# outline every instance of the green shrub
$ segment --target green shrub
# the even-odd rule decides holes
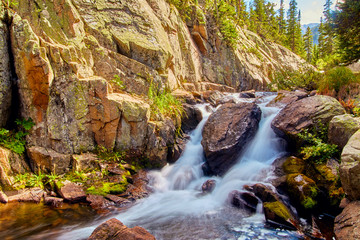
[[[153,84],[150,84],[149,90],[148,92],[148,96],[151,102],[150,103],[151,109],[154,113],[163,115],[164,116],[175,118],[177,117],[181,117],[184,112],[184,110],[181,101],[180,101],[174,97],[168,89],[162,90],[157,89]]]
[[[319,123],[319,127],[312,129],[312,132],[306,129],[297,135],[300,139],[304,141],[304,146],[300,148],[300,154],[303,155],[303,159],[311,161],[317,164],[321,164],[331,158],[336,157],[339,152],[338,147],[335,145],[326,143],[327,139],[327,130],[325,126]]]
[[[17,189],[22,189],[28,187],[37,187],[44,188],[44,184],[46,175],[43,173],[39,172],[37,175],[32,173],[19,174],[15,176],[14,181],[15,185]]]
[[[304,89],[309,91],[314,90],[317,88],[318,83],[322,81],[323,77],[322,73],[317,71],[312,68],[307,68],[297,71],[281,71],[275,72],[271,78],[272,78],[271,82],[268,87],[273,91],[282,90],[289,90],[289,91],[297,89]]]
[[[320,82],[319,87],[319,92],[325,92],[330,90],[334,90],[339,93],[340,88],[343,86],[353,83],[359,82],[355,75],[353,74],[351,70],[346,67],[336,67],[326,72],[324,79]]]
[[[35,125],[32,120],[32,119],[28,118],[30,119],[17,120],[15,121],[18,127],[19,131],[9,130],[2,128],[0,128],[0,143],[3,147],[7,148],[16,153],[21,154],[25,151],[26,137],[29,133],[30,129]]]

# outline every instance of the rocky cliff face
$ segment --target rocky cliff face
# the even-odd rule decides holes
[[[269,75],[272,71],[285,68],[296,69],[305,62],[279,45],[266,42],[256,35],[240,28],[240,40],[236,50],[225,45],[219,37],[215,26],[208,22],[201,25],[193,24],[186,25],[175,8],[162,0],[126,0],[122,1],[104,0],[91,1],[87,0],[31,0],[27,1],[17,1],[9,8],[0,1],[0,54],[2,61],[0,65],[0,123],[3,127],[7,121],[11,99],[11,84],[19,90],[20,106],[12,106],[12,109],[20,109],[21,117],[33,119],[36,124],[28,138],[28,154],[31,158],[33,169],[63,172],[71,166],[70,155],[93,150],[96,145],[102,145],[109,149],[128,150],[136,155],[144,155],[163,164],[168,152],[168,147],[174,144],[175,123],[162,119],[156,122],[150,121],[150,107],[146,97],[150,84],[164,88],[197,91],[208,90],[215,87],[212,83],[230,86],[238,90],[253,89],[263,89],[269,81]],[[123,86],[118,86],[113,79],[121,80]],[[16,80],[12,84],[11,77]]]

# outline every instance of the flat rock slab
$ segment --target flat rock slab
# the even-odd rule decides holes
[[[75,183],[68,181],[63,182],[64,185],[59,189],[59,193],[61,197],[62,197],[66,200],[72,202],[80,202],[86,199],[86,194],[82,186],[79,185]]]
[[[202,144],[203,145],[208,167],[210,171],[216,175],[223,175],[230,167],[234,165],[244,149],[247,143],[251,141],[257,131],[259,122],[261,117],[261,109],[254,103],[248,103],[244,102],[239,104],[229,103],[222,105],[217,111],[210,115],[210,116],[204,127]]]
[[[335,218],[335,222],[334,231],[336,236],[338,240],[351,240],[360,239],[360,201],[356,201],[349,204],[348,204],[341,214],[340,214]]]

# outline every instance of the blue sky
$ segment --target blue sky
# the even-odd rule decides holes
[[[320,21],[320,17],[322,16],[323,8],[324,3],[325,4],[326,0],[297,0],[298,6],[298,7],[301,11],[302,17],[302,24],[315,23],[319,23]],[[280,2],[280,0],[269,0],[267,1],[275,3],[277,4],[277,8],[279,8]],[[289,4],[289,0],[284,0],[286,10],[288,8]],[[334,6],[335,6],[336,0],[332,0]]]

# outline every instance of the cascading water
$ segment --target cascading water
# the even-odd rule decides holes
[[[211,178],[216,180],[216,187],[212,193],[205,195],[201,193],[201,186],[208,178],[203,176],[201,166],[204,160],[201,142],[202,136],[202,130],[209,115],[205,105],[198,106],[203,115],[203,119],[198,126],[191,134],[190,140],[187,144],[184,152],[180,158],[175,164],[165,166],[162,170],[150,172],[150,185],[154,191],[149,197],[140,201],[134,206],[122,213],[114,216],[128,226],[141,226],[148,230],[158,239],[294,239],[298,239],[295,233],[280,230],[264,229],[264,216],[260,214],[250,217],[245,211],[233,208],[227,203],[228,195],[232,190],[241,190],[245,184],[257,183],[262,182],[266,184],[271,163],[283,154],[285,149],[282,140],[275,135],[270,126],[271,122],[280,109],[265,106],[274,96],[262,97],[258,104],[262,111],[262,117],[257,134],[244,153],[239,159],[238,163],[229,170],[223,178]],[[77,230],[63,236],[59,239],[77,239],[83,237],[85,233],[90,234],[94,227]]]

